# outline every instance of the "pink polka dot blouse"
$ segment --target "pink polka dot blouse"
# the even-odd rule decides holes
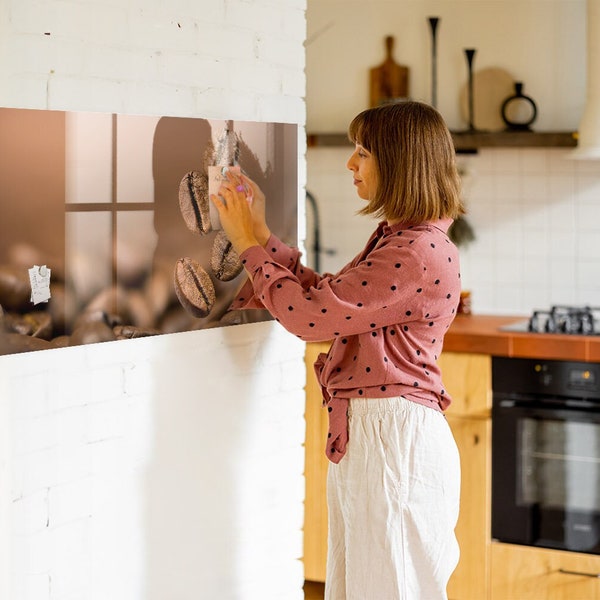
[[[319,274],[301,264],[299,250],[286,245],[273,235],[265,246],[253,246],[240,256],[251,277],[232,304],[231,308],[265,308],[289,331],[307,342],[333,340],[329,353],[321,354],[315,364],[315,371],[323,392],[324,403],[329,413],[329,430],[326,450],[329,460],[337,463],[344,455],[348,441],[347,412],[348,400],[352,398],[377,398],[401,396],[439,411],[445,410],[452,401],[443,386],[437,360],[442,350],[443,338],[455,316],[461,290],[458,251],[446,234],[452,220],[447,219],[413,226],[381,222],[362,251],[337,274]]]

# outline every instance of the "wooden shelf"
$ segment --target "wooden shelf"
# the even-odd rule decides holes
[[[485,147],[576,147],[577,141],[574,133],[570,132],[544,132],[522,131],[484,132],[474,132],[467,131],[463,132],[451,132],[457,152],[472,150]]]
[[[351,144],[346,134],[340,133],[307,133],[307,147],[325,147],[346,146],[350,146]]]
[[[491,147],[576,147],[577,143],[576,134],[572,132],[533,132],[513,131],[493,132],[466,131],[462,132],[451,132],[457,152],[475,152],[480,148]],[[347,146],[351,145],[345,133],[307,133],[307,147],[324,147]]]

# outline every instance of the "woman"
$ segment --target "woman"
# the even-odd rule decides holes
[[[413,101],[381,106],[363,111],[350,123],[349,136],[356,148],[347,162],[359,197],[367,202],[360,212],[383,219],[361,252],[336,275],[320,275],[300,264],[298,250],[289,248],[272,235],[265,221],[265,197],[252,181],[232,175],[212,201],[218,209],[222,226],[241,257],[250,278],[232,308],[266,307],[279,323],[305,341],[333,340],[329,354],[320,356],[315,367],[329,414],[329,430],[326,451],[331,462],[328,475],[329,537],[326,594],[328,600],[434,600],[446,598],[446,584],[459,559],[454,529],[458,514],[460,475],[459,454],[443,413],[450,403],[437,363],[445,333],[454,318],[460,294],[459,253],[446,234],[451,221],[464,212],[451,135],[438,112],[426,104]]]

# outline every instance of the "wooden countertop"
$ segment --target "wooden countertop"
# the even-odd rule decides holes
[[[528,317],[519,316],[458,315],[445,336],[444,351],[478,353],[502,356],[533,358],[562,359],[596,362],[600,362],[600,336],[569,335],[561,334],[539,334],[526,332],[502,331],[498,328],[525,321]]]

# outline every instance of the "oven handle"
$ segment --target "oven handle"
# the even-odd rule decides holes
[[[581,576],[593,578],[600,578],[600,573],[591,573],[576,571],[569,570],[561,568],[557,570],[559,573],[569,575]]]
[[[579,413],[586,421],[589,419],[595,423],[600,423],[600,405],[596,404],[594,405],[567,403],[550,403],[539,400],[534,402],[519,401],[495,398],[493,403],[492,410],[492,422],[495,414],[508,414],[516,416],[548,417],[548,413],[553,413],[553,416],[564,419],[572,418]]]

